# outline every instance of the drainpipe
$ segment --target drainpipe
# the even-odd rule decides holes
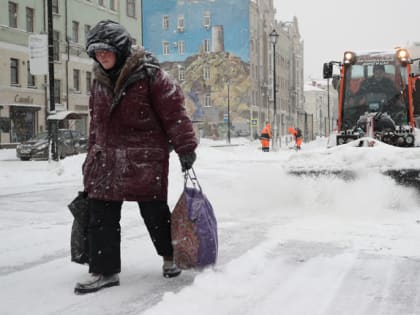
[[[47,75],[44,75],[44,90],[45,112],[45,116],[44,125],[47,130],[48,123],[47,119],[48,115],[48,79]],[[46,15],[46,9],[47,11],[46,4],[46,0],[43,0],[43,29],[42,31],[44,34],[48,33],[46,31],[46,22],[47,24]]]
[[[68,2],[69,1],[65,0],[65,28],[66,48],[66,54],[67,52],[66,65],[65,71],[66,75],[66,109],[69,110],[69,78],[69,69],[70,49],[70,43],[68,33]]]

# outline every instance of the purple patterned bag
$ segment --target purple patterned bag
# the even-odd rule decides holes
[[[212,206],[206,196],[204,195],[196,177],[194,170],[192,168],[193,177],[191,177],[189,171],[185,172],[185,177],[184,190],[179,199],[172,213],[171,220],[171,227],[172,241],[174,252],[174,261],[180,269],[201,268],[216,263],[218,250],[217,223]],[[194,187],[187,187],[187,182],[189,178]]]

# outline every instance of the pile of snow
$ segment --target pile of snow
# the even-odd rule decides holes
[[[0,150],[0,291],[2,295],[0,314],[15,315],[83,314],[96,315],[112,314],[181,315],[243,314],[332,315],[374,314],[415,315],[420,311],[419,287],[420,279],[420,201],[418,191],[396,184],[392,179],[376,172],[349,182],[336,177],[301,177],[287,175],[287,167],[292,165],[335,168],[352,165],[363,168],[382,164],[392,165],[404,160],[414,164],[418,150],[404,149],[382,146],[376,148],[344,146],[326,150],[326,138],[304,144],[302,150],[296,151],[283,147],[277,152],[261,153],[260,142],[234,138],[230,146],[224,141],[200,140],[195,169],[202,187],[214,207],[218,222],[219,255],[217,264],[204,270],[186,270],[178,278],[164,279],[161,274],[161,258],[157,256],[134,201],[124,203],[121,223],[122,239],[122,259],[121,286],[82,296],[74,296],[73,289],[76,282],[87,277],[87,267],[70,262],[69,242],[72,218],[66,206],[82,187],[81,167],[86,154],[69,157],[59,162],[17,160],[13,150]],[[168,205],[173,208],[183,188],[184,181],[177,154],[171,153]]]
[[[329,148],[323,145],[326,139],[319,139],[317,142],[304,145],[303,150],[296,155],[290,156],[285,165],[285,169],[294,171],[303,170],[348,170],[357,171],[361,173],[365,171],[375,171],[382,172],[391,169],[416,169],[420,170],[420,147],[409,148],[397,147],[380,142],[368,137],[365,137],[346,144]]]

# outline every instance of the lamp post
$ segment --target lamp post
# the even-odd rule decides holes
[[[229,144],[231,143],[230,126],[230,81],[229,78],[226,82],[227,86],[227,93],[228,91],[227,98],[227,143]]]
[[[52,0],[48,0],[47,12],[48,18],[48,46],[49,80],[50,103],[50,107],[49,114],[55,114],[54,84],[54,72],[53,41],[53,19],[52,4]],[[49,140],[51,144],[51,151],[49,152],[52,156],[52,160],[58,161],[58,152],[57,148],[58,136],[58,120],[48,120],[48,128]]]
[[[275,151],[277,150],[277,132],[278,128],[277,124],[276,105],[276,55],[275,51],[276,45],[279,35],[274,28],[270,34],[269,33],[270,40],[273,46],[273,127],[274,129],[272,143],[272,150]]]
[[[331,125],[330,121],[330,82],[328,77],[327,79],[327,107],[328,113],[327,111],[328,123],[328,131],[327,136],[329,136],[331,129],[330,130]]]

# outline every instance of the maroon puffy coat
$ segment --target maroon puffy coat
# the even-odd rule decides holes
[[[169,141],[173,146],[174,150],[180,155],[191,153],[195,150],[197,143],[192,124],[185,110],[182,90],[162,69],[146,63],[147,56],[142,49],[135,49],[127,59],[114,86],[97,63],[94,67],[95,79],[92,87],[89,107],[91,116],[88,151],[83,169],[85,189],[91,198],[106,200],[148,201],[153,200],[167,200],[168,173],[169,161]]]

